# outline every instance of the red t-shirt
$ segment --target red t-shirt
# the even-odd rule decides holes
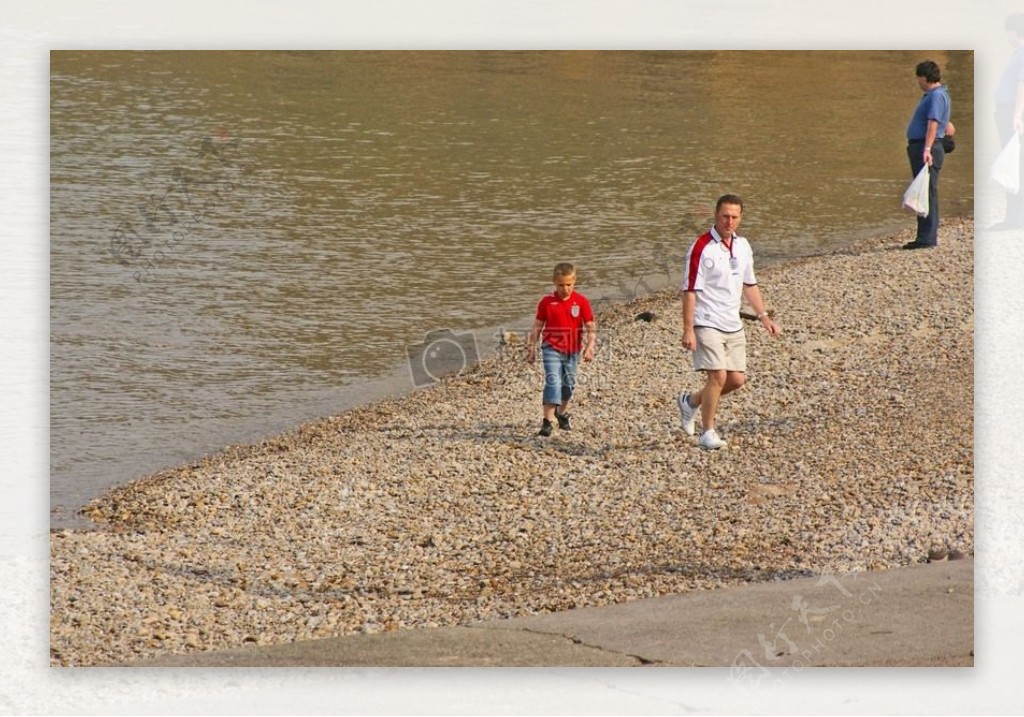
[[[588,300],[582,295],[574,291],[564,300],[560,299],[555,292],[543,297],[537,307],[536,318],[545,324],[542,333],[542,342],[563,353],[574,354],[580,351],[582,347],[581,335],[584,324],[594,320],[592,310]]]

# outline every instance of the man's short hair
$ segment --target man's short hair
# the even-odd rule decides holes
[[[716,204],[716,213],[720,210],[722,206],[726,204],[739,206],[742,213],[743,203],[742,198],[734,194],[725,194],[719,198]]]
[[[941,73],[938,64],[931,60],[927,60],[918,64],[915,71],[916,76],[925,78],[928,83],[936,83],[941,81]]]

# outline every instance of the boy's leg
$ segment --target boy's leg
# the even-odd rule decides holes
[[[560,429],[568,430],[572,427],[567,413],[568,405],[573,395],[576,382],[576,374],[580,353],[568,355],[562,355],[562,374],[561,403],[556,415]]]
[[[568,355],[562,355],[561,372],[561,377],[562,381],[561,392],[560,413],[564,414],[573,395],[575,387],[577,371],[580,353]]]
[[[556,409],[561,403],[563,390],[562,385],[562,370],[559,352],[542,344],[542,358],[545,376],[545,383],[542,397],[544,418],[549,421],[554,421]]]

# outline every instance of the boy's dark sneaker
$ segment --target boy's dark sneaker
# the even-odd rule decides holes
[[[560,430],[570,430],[571,427],[569,415],[557,412],[555,414]]]
[[[542,426],[538,434],[538,435],[547,437],[551,435],[553,428],[552,423],[547,419],[543,419]]]

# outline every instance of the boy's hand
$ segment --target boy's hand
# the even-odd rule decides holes
[[[595,351],[593,346],[587,346],[584,350],[582,359],[586,362],[592,361],[595,355]]]
[[[526,362],[531,364],[535,362],[536,356],[536,348],[535,344],[527,344],[525,351],[525,356]]]

